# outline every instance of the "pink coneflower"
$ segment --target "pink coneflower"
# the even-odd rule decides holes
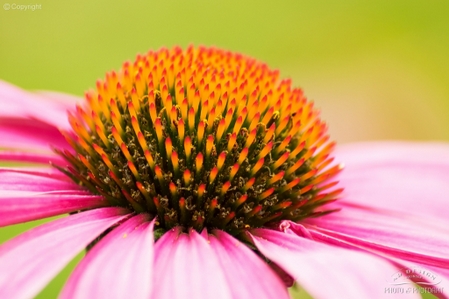
[[[444,299],[449,291],[449,238],[447,201],[449,197],[449,146],[444,144],[370,143],[341,147],[336,154],[338,161],[344,161],[347,169],[340,174],[342,166],[333,162],[332,154],[335,143],[331,142],[318,112],[298,88],[292,88],[290,80],[280,80],[278,72],[249,57],[212,48],[190,48],[185,51],[178,48],[164,49],[137,56],[135,63],[125,63],[119,73],[111,72],[75,106],[75,98],[53,93],[30,94],[6,83],[0,84],[0,160],[34,163],[36,167],[1,168],[0,173],[0,227],[67,213],[71,215],[35,228],[0,246],[0,298],[32,298],[72,259],[85,248],[88,252],[62,289],[61,298],[288,298],[287,288],[295,280],[315,298],[368,298],[419,297],[419,292],[431,292]],[[425,289],[418,289],[411,281],[417,283]]]

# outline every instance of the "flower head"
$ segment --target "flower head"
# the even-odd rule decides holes
[[[200,232],[205,228],[218,228],[237,236],[248,228],[267,226],[282,220],[298,221],[307,217],[322,215],[330,211],[314,212],[316,208],[333,200],[339,192],[324,193],[328,186],[322,184],[338,172],[339,166],[322,171],[332,160],[329,155],[335,144],[329,142],[325,124],[318,118],[318,112],[298,88],[292,88],[290,80],[278,81],[278,72],[270,70],[266,65],[245,56],[212,48],[190,48],[185,51],[178,48],[161,50],[138,56],[134,63],[125,63],[121,71],[108,73],[104,81],[97,81],[96,90],[86,93],[87,104],[76,107],[76,112],[68,116],[74,137],[68,131],[64,134],[75,152],[56,150],[71,165],[61,170],[78,183],[88,188],[91,192],[102,195],[113,205],[126,207],[138,213],[146,212],[158,218],[156,229],[162,233],[174,227],[193,228]]]
[[[401,277],[401,284],[415,282],[444,297],[444,287],[449,285],[449,251],[447,221],[438,206],[448,200],[449,146],[442,144],[423,145],[398,143],[355,145],[340,149],[336,155],[349,166],[339,177],[346,191],[337,202],[342,190],[334,179],[341,169],[331,156],[335,143],[331,142],[318,112],[298,88],[292,88],[290,80],[280,80],[278,73],[250,57],[213,48],[189,48],[185,51],[179,48],[165,49],[137,56],[135,63],[125,63],[119,72],[111,72],[75,106],[73,98],[58,94],[30,94],[5,83],[0,84],[0,161],[29,161],[40,167],[0,168],[0,227],[66,213],[71,215],[40,226],[0,246],[0,298],[31,298],[80,251],[87,248],[88,252],[69,279],[61,294],[61,298],[288,298],[286,287],[295,280],[316,298],[364,298],[381,297],[395,285],[390,277]],[[433,219],[428,222],[425,214],[407,209],[410,204],[416,204]],[[416,183],[425,181],[431,188],[420,189]],[[409,292],[405,296],[413,297],[416,293]]]

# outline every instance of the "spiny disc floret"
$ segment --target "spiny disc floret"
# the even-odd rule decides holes
[[[334,200],[340,191],[325,192],[336,184],[328,180],[339,170],[339,166],[329,167],[332,160],[329,155],[335,144],[329,142],[325,124],[320,120],[312,102],[307,101],[300,89],[292,88],[290,80],[279,80],[277,71],[270,70],[266,65],[242,55],[211,48],[190,48],[185,51],[179,48],[163,49],[138,56],[134,63],[125,63],[119,73],[111,72],[106,75],[106,80],[97,82],[96,90],[86,93],[86,104],[68,116],[74,133],[65,132],[65,136],[76,152],[59,151],[71,165],[62,170],[76,181],[92,191],[106,197],[112,205],[127,206],[139,213],[146,212],[158,217],[159,228],[165,230],[178,225],[199,230],[206,227],[223,229],[236,235],[245,228],[265,226],[284,219],[297,221],[307,217],[318,216],[330,211],[315,212],[316,208]]]

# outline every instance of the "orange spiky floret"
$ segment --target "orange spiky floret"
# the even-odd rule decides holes
[[[278,71],[269,69],[265,64],[243,55],[214,48],[190,47],[186,50],[176,47],[138,55],[133,63],[125,62],[120,71],[107,73],[105,81],[97,80],[96,89],[87,92],[85,106],[77,106],[76,113],[68,116],[76,137],[64,131],[66,138],[78,154],[73,155],[67,151],[58,151],[71,165],[62,170],[77,182],[106,197],[114,205],[127,206],[137,212],[147,212],[158,217],[159,228],[168,229],[176,225],[200,230],[205,227],[217,227],[237,235],[244,229],[266,225],[285,219],[298,221],[304,218],[324,214],[326,210],[315,211],[316,208],[334,200],[340,193],[332,179],[340,170],[340,166],[329,167],[333,160],[331,154],[336,143],[330,142],[325,123],[320,120],[318,111],[305,97],[301,89],[292,87],[290,80],[280,80]]]

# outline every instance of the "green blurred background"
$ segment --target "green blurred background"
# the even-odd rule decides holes
[[[244,53],[264,61],[274,68],[280,69],[283,77],[291,77],[322,110],[323,118],[329,122],[331,135],[341,143],[356,141],[387,139],[428,140],[449,140],[449,1],[378,0],[374,1],[275,1],[197,0],[140,1],[113,3],[109,1],[50,1],[2,0],[0,12],[0,78],[27,89],[55,90],[80,95],[87,89],[94,86],[96,79],[104,76],[105,71],[119,68],[122,62],[134,58],[137,53],[166,46],[212,45]],[[40,298],[53,298],[68,275],[66,271],[40,294]],[[0,229],[0,243],[13,236],[33,224]],[[13,4],[25,5],[37,4],[34,11],[13,9]],[[10,10],[5,9],[5,3],[10,3]]]

